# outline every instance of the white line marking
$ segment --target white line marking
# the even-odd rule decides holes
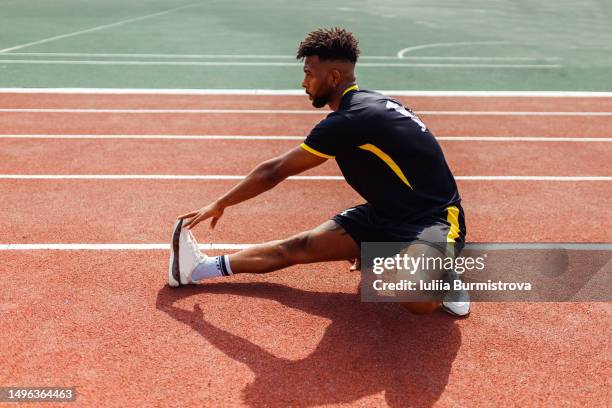
[[[140,114],[289,114],[312,115],[326,115],[330,112],[326,110],[299,109],[297,110],[273,109],[114,109],[82,108],[0,108],[0,113],[103,113]],[[416,114],[434,116],[612,116],[612,112],[607,112],[551,111],[465,111],[415,111]]]
[[[475,244],[466,244],[465,249],[482,250],[533,250],[556,249],[587,251],[612,251],[612,243],[493,243],[479,244],[473,243]]]
[[[255,96],[299,96],[306,97],[304,90],[294,89],[180,89],[114,88],[0,88],[0,93],[37,94],[79,94],[130,95],[202,95]],[[511,98],[517,97],[568,98],[612,98],[612,92],[586,92],[564,91],[439,91],[417,90],[379,90],[378,92],[388,95],[395,96],[424,97],[474,97],[491,98],[506,97]]]
[[[34,244],[0,244],[0,251],[26,251],[49,250],[78,250],[101,251],[114,251],[118,250],[127,251],[164,250],[169,250],[171,246],[167,243],[142,244],[114,243],[116,244],[86,243],[38,243]],[[521,250],[532,250],[557,249],[583,251],[612,251],[612,243],[488,243],[486,244],[466,244],[465,249],[494,251]],[[219,243],[208,243],[204,244],[199,244],[200,249],[205,250],[240,250],[248,248],[256,244],[245,243],[243,244]]]
[[[612,181],[612,176],[456,176],[454,179],[466,181],[478,181],[476,180],[485,181]]]
[[[297,58],[292,55],[275,55],[253,54],[166,54],[144,53],[139,54],[131,53],[79,53],[61,52],[57,53],[49,52],[9,52],[4,55],[17,56],[41,56],[64,57],[84,57],[107,58],[143,58],[182,59],[285,59],[294,60]],[[401,59],[396,56],[385,56],[363,55],[358,58],[361,60],[430,60],[453,61],[556,61],[560,61],[560,57],[499,57],[495,56],[487,57],[434,56],[405,56]]]
[[[0,108],[0,112],[11,113],[112,113],[135,114],[207,114],[211,113],[218,114],[289,114],[324,115],[329,114],[329,111],[319,110],[308,110],[304,109],[296,110],[255,109],[108,109],[52,108]]]
[[[141,139],[145,140],[149,139],[156,140],[304,140],[306,136],[284,136],[246,135],[0,135],[0,139],[95,139],[108,140],[118,139],[122,140]]]
[[[561,60],[561,57],[508,57],[486,56],[477,57],[473,56],[408,56],[404,55],[403,57],[384,57],[387,58],[393,58],[401,60],[429,60],[452,61],[531,61],[535,62],[542,61],[552,62]],[[365,56],[365,58],[372,58],[374,57],[369,57]]]
[[[199,61],[137,61],[85,60],[28,60],[6,59],[0,59],[0,65],[5,64],[35,64],[68,65],[127,65],[150,66],[256,66],[269,67],[273,66],[290,67],[298,67],[300,63],[296,62],[245,62],[241,61],[235,62]]]
[[[170,174],[0,174],[0,179],[13,180],[243,180],[246,176],[235,175],[213,174],[176,175]],[[288,180],[345,180],[340,176],[291,176]]]
[[[506,41],[477,41],[475,42],[454,42],[438,43],[424,44],[408,47],[398,51],[397,56],[399,58],[404,58],[404,55],[407,53],[419,50],[435,48],[463,46],[489,45],[499,45],[510,44]]]
[[[82,175],[68,174],[0,174],[0,179],[9,180],[243,180],[246,176],[240,175],[172,175],[150,174],[137,174],[133,175],[121,174],[80,174]],[[612,176],[509,176],[456,176],[455,179],[465,181],[571,181],[612,181]],[[321,181],[335,181],[344,180],[343,176],[292,176],[287,179],[292,180]]]
[[[17,180],[241,180],[246,177],[242,175],[170,175],[148,174],[139,175],[115,174],[86,174],[82,175],[64,174],[49,175],[35,174],[0,174],[0,179]],[[340,176],[291,176],[288,180],[324,180],[345,180]]]
[[[9,251],[54,250],[169,250],[171,245],[162,243],[154,244],[94,244],[80,243],[74,244],[41,243],[37,244],[0,244],[0,250]],[[248,248],[254,244],[199,244],[199,247],[204,250],[238,250]]]
[[[612,138],[600,137],[602,138],[592,137],[586,137],[582,138],[578,137],[535,137],[521,136],[511,137],[501,136],[497,137],[493,136],[441,136],[436,138],[437,140],[444,141],[473,141],[496,142],[509,142],[507,141],[516,142],[581,142],[585,143],[592,142],[612,142]]]
[[[31,53],[18,53],[11,52],[4,55],[13,56],[43,56],[66,57],[93,57],[106,58],[110,57],[125,58],[155,58],[170,59],[174,58],[181,59],[289,59],[297,61],[295,56],[283,55],[247,54],[169,54],[147,53],[136,54],[132,53],[72,53],[68,52],[54,53],[41,52]],[[397,59],[397,57],[391,56],[372,56],[368,57],[362,56],[359,58],[390,59]]]
[[[306,136],[288,136],[242,135],[114,135],[110,134],[104,135],[66,135],[62,134],[52,135],[48,134],[44,135],[23,135],[0,135],[0,139],[77,139],[92,140],[250,140],[254,141],[267,140],[273,141],[278,140],[304,140]],[[612,138],[606,137],[547,137],[507,136],[439,136],[435,139],[442,141],[460,142],[465,141],[492,142],[554,142],[605,143],[612,142]]]
[[[83,60],[38,60],[0,59],[0,65],[5,64],[25,64],[70,65],[127,65],[150,66],[235,66],[282,67],[296,67],[301,66],[299,62],[246,62],[194,61],[137,61]],[[557,69],[563,67],[558,64],[468,64],[450,63],[446,64],[440,63],[372,63],[364,62],[359,64],[359,68],[370,67],[428,68],[480,68],[527,69]]]
[[[441,115],[450,116],[454,115],[461,116],[612,116],[612,112],[593,112],[565,111],[489,111],[416,111],[415,113],[422,115]]]
[[[0,54],[36,45],[50,42],[83,34],[101,30],[113,27],[138,21],[155,17],[170,13],[174,11],[199,5],[201,3],[193,3],[150,14],[124,20],[87,29],[51,37],[28,43],[18,45],[0,50]]]

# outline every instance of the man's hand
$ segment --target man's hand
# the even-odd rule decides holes
[[[183,228],[191,229],[196,226],[200,222],[209,218],[212,218],[210,226],[214,228],[219,220],[223,214],[225,208],[221,206],[218,202],[215,202],[198,210],[187,213],[182,215],[177,218],[180,219],[189,219],[186,223],[183,224]]]

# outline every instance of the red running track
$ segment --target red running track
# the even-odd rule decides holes
[[[148,94],[54,94],[0,93],[0,108],[77,108],[100,109],[283,109],[314,109],[305,93],[303,96],[264,96],[242,95],[170,95]],[[533,111],[608,112],[612,111],[612,97],[581,98],[567,97],[482,97],[397,96],[395,98],[415,111]],[[327,108],[319,110],[324,114]]]
[[[212,174],[245,175],[259,163],[281,154],[298,145],[302,140],[125,140],[8,139],[1,141],[3,147],[0,153],[0,174]],[[597,176],[612,176],[612,169],[609,164],[612,151],[612,143],[606,142],[577,143],[573,142],[536,142],[440,141],[448,162],[455,175],[500,175]],[[335,161],[331,160],[307,173],[317,175],[339,175]]]
[[[0,218],[0,243],[35,243],[39,242],[80,243],[159,243],[168,241],[168,232],[175,217],[209,203],[234,185],[236,181],[84,180],[0,180],[3,196],[3,210],[11,216]],[[465,208],[469,240],[475,242],[609,242],[612,218],[606,215],[606,208],[612,208],[610,182],[588,182],[460,181],[459,186]],[[248,202],[228,209],[212,236],[203,227],[198,235],[202,242],[235,243],[249,243],[277,239],[314,227],[340,211],[363,201],[342,181],[309,181],[287,180],[272,190]]]
[[[609,406],[611,304],[607,303],[476,303],[470,318],[457,321],[443,314],[415,317],[392,304],[361,303],[357,291],[359,274],[347,272],[345,262],[300,266],[262,276],[242,276],[175,291],[166,287],[166,251],[2,251],[0,269],[5,282],[0,297],[0,372],[2,385],[77,386],[77,406],[364,406],[421,407],[493,406]],[[3,216],[0,220],[0,243],[167,243],[171,220],[180,212],[197,208],[229,188],[234,181],[140,181],[0,180]],[[467,212],[468,238],[473,242],[609,242],[612,228],[610,182],[502,182],[460,181],[459,185]],[[141,173],[243,173],[264,156],[283,151],[295,142],[32,140],[0,139],[2,173]],[[195,231],[201,242],[246,243],[278,238],[313,226],[360,199],[340,181],[287,181],[273,191],[227,211],[213,235],[202,226]],[[198,115],[0,114],[0,133],[146,133],[305,134],[317,117],[309,115],[282,120],[236,122],[231,115]],[[484,143],[442,142],[450,163],[457,174],[477,174],[493,168],[497,174],[610,175],[608,143]],[[536,136],[609,136],[609,118],[472,118],[468,121],[433,117],[426,120],[438,134]],[[0,107],[63,107],[234,107],[237,97],[0,95]],[[611,100],[499,98],[410,98],[414,110],[549,110],[610,111]],[[308,108],[303,98],[239,97],[241,103],[257,109]],[[213,145],[220,154],[206,156],[197,149]],[[330,162],[316,174],[330,174],[335,170]],[[183,151],[179,164],[166,159]],[[230,160],[225,152],[231,149],[240,160]]]
[[[166,286],[164,265],[168,258],[166,252],[39,252],[4,256],[3,276],[18,284],[4,285],[0,324],[0,358],[3,362],[3,384],[51,384],[77,387],[78,406],[233,406],[268,407],[336,405],[408,407],[505,406],[607,406],[608,398],[610,304],[604,303],[476,303],[469,319],[455,320],[439,312],[429,316],[413,316],[393,304],[361,303],[356,292],[359,274],[346,272],[347,264],[337,263],[302,266],[264,276],[248,276],[209,282],[196,288],[171,289]]]
[[[0,119],[3,134],[137,134],[200,135],[307,135],[310,130],[325,115],[297,115],[289,113],[235,113],[229,114],[217,113],[64,113],[0,112]],[[577,117],[573,116],[471,116],[451,115],[441,116],[419,115],[437,136],[517,136],[564,137],[609,137],[612,126],[612,116]]]

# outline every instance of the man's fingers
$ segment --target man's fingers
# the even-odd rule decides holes
[[[177,218],[183,220],[188,219],[183,224],[183,228],[187,228],[190,229],[194,227],[202,221],[212,217],[211,228],[215,227],[223,211],[221,211],[219,216],[214,216],[218,213],[215,211],[211,211],[208,207],[204,207],[199,210],[190,212],[182,215]]]
[[[210,224],[211,229],[214,229],[219,219],[218,217],[213,217]]]
[[[198,214],[199,211],[193,211],[179,216],[177,219],[181,219],[190,218]]]
[[[201,214],[197,213],[195,216],[190,219],[189,219],[183,224],[183,228],[186,228],[195,223],[193,222],[200,222],[195,220],[199,220],[197,219],[201,218]]]
[[[207,218],[209,218],[202,214],[200,214],[191,220],[186,228],[191,229],[193,228],[203,220]]]
[[[200,217],[195,217],[189,221],[184,227],[184,228],[191,229],[199,222],[198,219]]]

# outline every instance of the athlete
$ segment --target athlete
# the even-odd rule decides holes
[[[302,84],[314,107],[321,108],[328,104],[332,112],[313,128],[302,144],[280,156],[261,163],[233,188],[213,202],[199,209],[179,216],[173,231],[168,279],[170,286],[198,283],[205,279],[241,273],[265,273],[299,264],[360,258],[360,244],[367,242],[411,242],[452,243],[457,256],[465,240],[464,218],[457,186],[438,143],[420,119],[398,102],[378,93],[359,89],[354,72],[359,53],[358,43],[352,33],[340,28],[314,30],[298,45],[297,58],[304,61],[304,79]],[[238,204],[269,190],[287,178],[322,164],[329,159],[335,159],[346,181],[365,199],[366,203],[346,210],[315,228],[282,240],[259,244],[229,255],[209,257],[200,251],[191,230],[202,221],[211,219],[211,228],[215,227],[227,207]],[[450,313],[463,316],[469,314],[469,301],[444,301],[442,307]],[[427,313],[439,308],[441,301],[404,303],[405,307],[416,313]]]

